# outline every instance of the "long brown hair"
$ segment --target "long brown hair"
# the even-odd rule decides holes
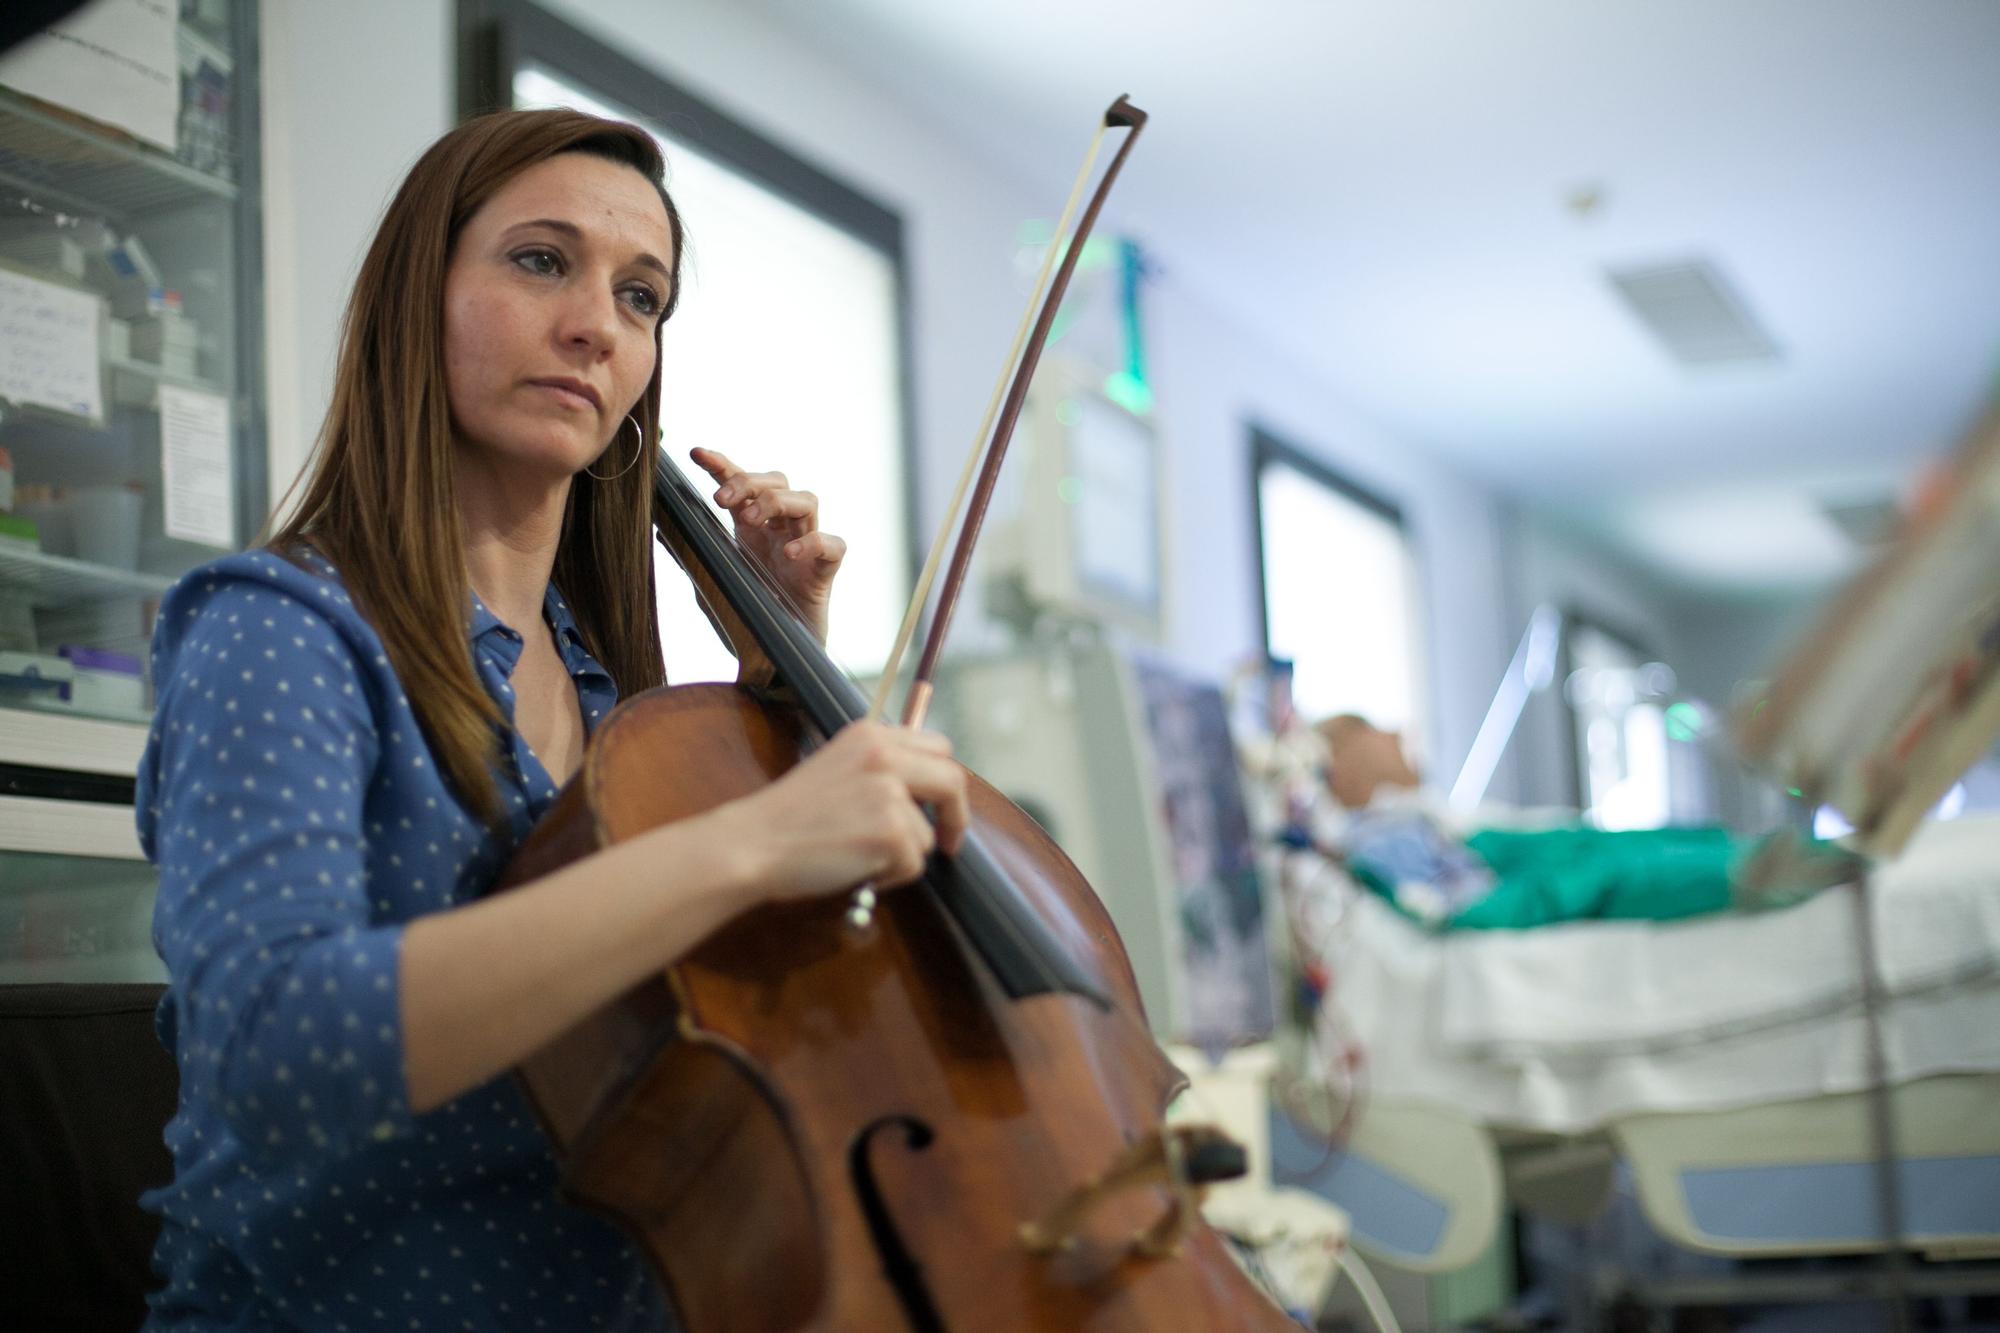
[[[523,169],[564,152],[584,152],[634,167],[657,187],[670,225],[672,279],[655,333],[655,371],[634,413],[646,444],[656,441],[659,403],[658,329],[677,303],[684,234],[681,219],[664,186],[665,165],[654,139],[634,125],[560,109],[498,112],[474,119],[444,135],[415,165],[393,198],[361,268],[345,317],[332,399],[298,508],[267,540],[281,552],[309,545],[334,563],[356,603],[374,626],[444,773],[470,808],[492,825],[503,815],[492,769],[505,716],[479,682],[464,638],[471,602],[451,464],[453,434],[445,366],[444,289],[452,249],[464,225],[496,191]],[[621,467],[626,430],[606,450],[608,483],[582,472],[573,481],[553,573],[591,651],[626,695],[664,682],[650,552],[651,466]]]

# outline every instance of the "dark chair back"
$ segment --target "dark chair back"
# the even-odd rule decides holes
[[[138,1328],[145,1318],[144,1295],[156,1285],[148,1263],[159,1223],[137,1205],[139,1193],[169,1181],[173,1170],[161,1133],[176,1108],[178,1071],[154,1034],[153,1012],[164,987],[147,984],[0,985],[0,1329],[105,1331]]]

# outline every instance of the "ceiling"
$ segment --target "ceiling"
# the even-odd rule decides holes
[[[1826,579],[1851,557],[1818,516],[1818,504],[1884,496],[1964,430],[2000,368],[2000,4],[1987,0],[1673,0],[1011,0],[1003,5],[901,0],[759,0],[797,33],[878,81],[1025,184],[1060,200],[1091,116],[1122,91],[1154,117],[1118,188],[1120,216],[1169,276],[1266,336],[1386,430],[1523,501],[1599,532],[1671,582],[1693,588],[1786,588]],[[1724,276],[1780,350],[1766,363],[1691,369],[1675,361],[1624,307],[1604,272],[1699,258]]]

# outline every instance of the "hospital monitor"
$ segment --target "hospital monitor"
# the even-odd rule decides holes
[[[991,600],[1003,617],[1030,622],[1045,615],[1106,625],[1154,642],[1164,633],[1161,449],[1152,420],[1113,401],[1097,387],[1095,375],[1074,365],[1045,363],[1028,397],[1017,438],[995,494],[987,548],[980,553]]]
[[[1273,963],[1251,832],[1219,688],[1099,635],[1077,635],[993,657],[946,659],[932,717],[953,737],[959,758],[1039,821],[1088,879],[1120,930],[1152,1027],[1162,1038],[1221,1048],[1270,1036],[1276,1023]]]

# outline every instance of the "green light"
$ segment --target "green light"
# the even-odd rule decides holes
[[[1110,266],[1119,259],[1118,243],[1102,237],[1090,237],[1077,258],[1077,271],[1086,272]],[[1024,220],[1017,229],[1016,246],[1026,250],[1040,250],[1057,241],[1052,224],[1049,220],[1036,218]],[[1073,235],[1061,239],[1053,262],[1060,264],[1065,259],[1074,240]]]
[[[1143,386],[1148,383],[1143,337],[1139,308],[1139,290],[1145,270],[1144,261],[1137,244],[1129,239],[1120,241],[1120,314],[1126,348],[1125,369],[1130,378]]]
[[[1700,712],[1692,704],[1681,702],[1669,706],[1664,716],[1669,739],[1685,742],[1697,739],[1702,731]]]
[[[1057,487],[1058,496],[1065,504],[1074,505],[1080,503],[1083,497],[1083,485],[1080,478],[1073,476],[1066,476],[1059,481]]]
[[[1105,237],[1093,236],[1087,239],[1079,258],[1078,268],[1082,271],[1088,271],[1109,265],[1116,258],[1115,249],[1116,243]]]
[[[1064,399],[1058,405],[1056,409],[1056,415],[1059,422],[1066,426],[1075,426],[1080,419],[1080,408],[1074,400]]]
[[[1127,371],[1121,371],[1108,375],[1103,385],[1103,391],[1108,398],[1135,415],[1143,415],[1149,412],[1153,405],[1153,396],[1147,385]]]
[[[1799,798],[1803,796],[1803,790],[1797,787],[1787,787],[1787,791],[1789,795],[1795,798]]]

